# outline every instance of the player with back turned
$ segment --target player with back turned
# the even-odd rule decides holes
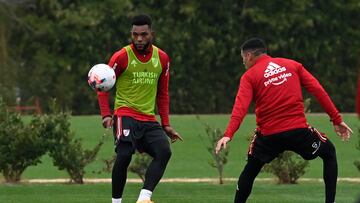
[[[305,159],[309,160],[319,157],[323,160],[323,175],[325,186],[325,203],[334,203],[335,199],[338,170],[335,148],[330,139],[308,124],[305,117],[302,90],[303,87],[314,96],[328,115],[334,127],[335,132],[344,140],[349,140],[352,131],[343,121],[341,116],[326,92],[317,80],[299,63],[293,60],[282,58],[274,58],[266,54],[267,50],[266,46],[263,40],[259,38],[251,38],[243,43],[241,47],[241,54],[245,67],[247,70],[242,76],[240,80],[240,84],[233,109],[230,121],[223,137],[217,142],[216,153],[218,153],[232,138],[239,127],[248,110],[251,101],[255,101],[255,109],[257,129],[249,148],[247,162],[239,178],[234,202],[239,203],[247,202],[246,201],[251,192],[254,180],[265,163],[269,163],[280,153],[286,150],[294,151]]]

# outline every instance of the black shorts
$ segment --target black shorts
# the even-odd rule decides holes
[[[119,144],[127,144],[132,145],[132,153],[134,153],[136,149],[140,152],[146,152],[146,146],[154,142],[161,140],[165,140],[169,143],[169,139],[165,132],[158,122],[140,121],[127,116],[114,116],[113,121],[113,131],[115,142],[115,151],[117,152]]]
[[[292,151],[298,154],[308,161],[317,157],[327,145],[332,144],[325,134],[321,133],[313,127],[306,128],[296,129],[275,134],[265,136],[260,133],[256,132],[250,144],[248,154],[249,156],[253,156],[258,159],[265,163],[269,163],[281,153],[287,150]]]

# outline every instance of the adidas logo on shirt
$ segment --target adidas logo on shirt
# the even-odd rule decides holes
[[[264,75],[265,78],[267,78],[265,82],[264,83],[265,87],[271,84],[276,86],[284,84],[288,79],[286,78],[292,77],[292,73],[288,72],[283,73],[281,72],[283,72],[287,70],[286,67],[284,67],[272,62],[270,62],[266,68]],[[282,73],[283,74],[279,74],[279,73]]]
[[[284,67],[282,67],[275,63],[271,62],[270,62],[267,67],[264,74],[264,77],[267,78],[276,74],[286,71],[286,68]]]

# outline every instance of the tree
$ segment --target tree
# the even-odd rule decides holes
[[[9,40],[13,33],[15,27],[18,23],[16,18],[14,12],[13,6],[12,6],[0,1],[0,94],[3,100],[8,104],[15,104],[15,88],[17,84],[17,70],[15,67],[15,60],[17,60],[13,58],[13,51],[10,45]]]
[[[106,63],[112,54],[129,42],[130,17],[141,12],[146,12],[152,16],[156,33],[156,44],[170,55],[171,61],[171,76],[170,85],[171,109],[176,113],[229,113],[231,109],[240,77],[245,71],[241,62],[239,47],[244,40],[252,36],[261,36],[267,41],[271,55],[288,57],[299,61],[320,80],[337,106],[342,111],[352,112],[354,108],[353,98],[355,97],[356,80],[358,72],[360,49],[360,25],[357,21],[360,17],[360,6],[356,0],[350,0],[344,3],[337,1],[300,1],[290,0],[285,2],[278,0],[264,2],[243,0],[224,0],[220,4],[216,1],[171,0],[167,1],[115,0],[102,1],[98,0],[90,1],[30,0],[32,1],[0,1],[5,19],[0,30],[0,40],[6,40],[1,45],[7,48],[7,64],[0,73],[10,74],[7,70],[15,71],[9,76],[16,79],[16,85],[9,82],[0,82],[0,91],[10,93],[14,87],[19,88],[24,102],[36,96],[40,98],[45,110],[49,109],[46,103],[56,96],[60,106],[66,110],[71,110],[75,114],[90,114],[97,113],[97,103],[94,94],[86,84],[87,70],[96,63]],[[322,111],[318,103],[314,103],[312,111]]]

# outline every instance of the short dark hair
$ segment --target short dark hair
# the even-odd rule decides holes
[[[250,51],[254,53],[256,55],[262,54],[267,52],[267,48],[265,43],[263,39],[256,37],[254,37],[247,40],[241,45],[241,49],[243,52],[246,51]]]
[[[141,15],[137,15],[132,18],[132,25],[148,25],[151,29],[152,23],[152,21],[150,16],[146,14],[139,14]]]

